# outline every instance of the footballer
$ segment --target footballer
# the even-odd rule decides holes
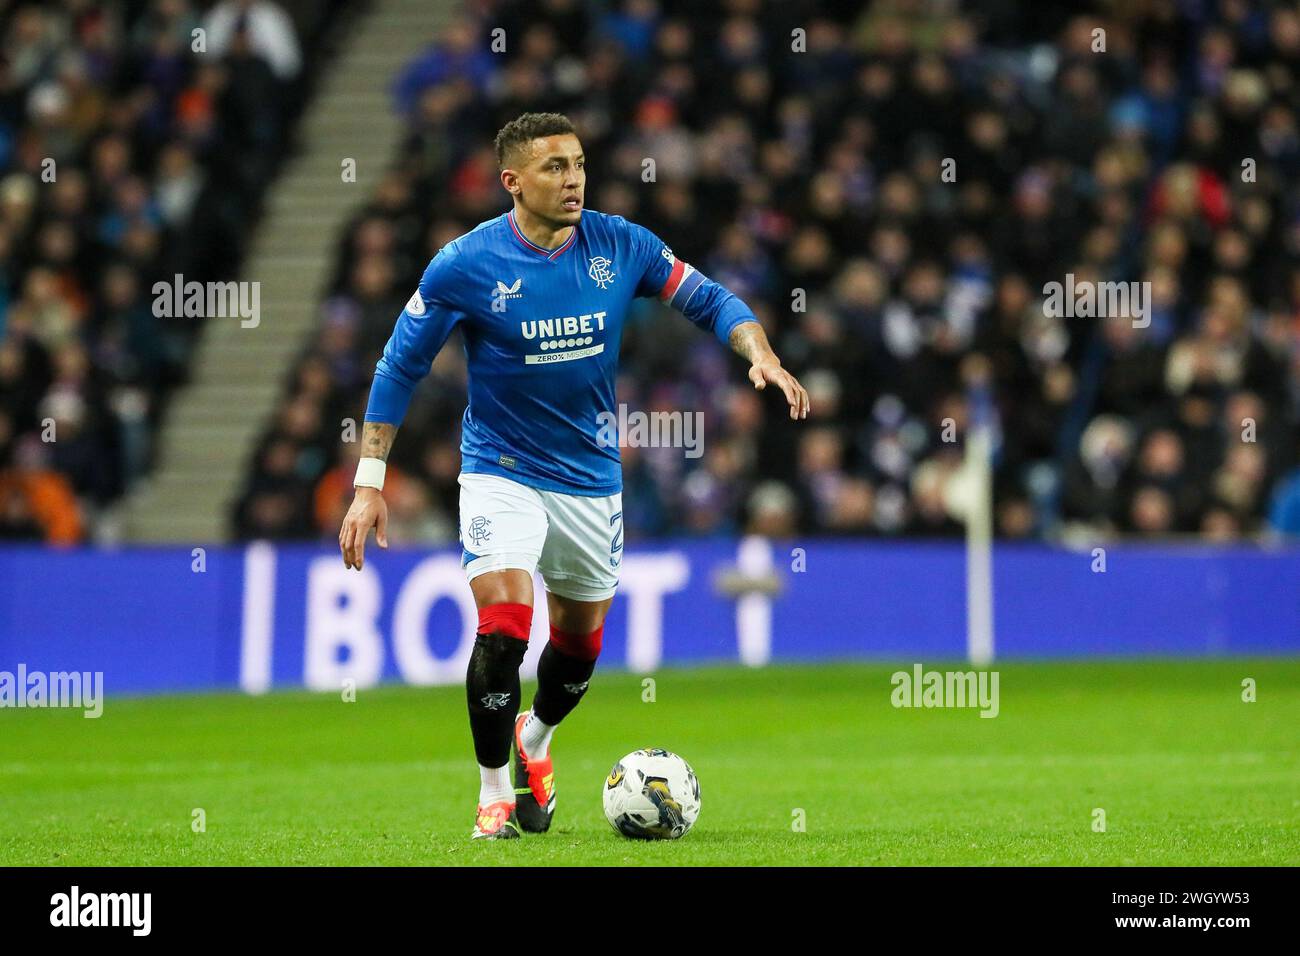
[[[513,198],[513,208],[448,243],[433,258],[401,315],[376,367],[363,427],[363,450],[354,481],[355,495],[339,534],[344,565],[361,570],[369,530],[386,547],[387,508],[382,493],[386,461],[413,391],[454,328],[460,327],[467,357],[469,398],[462,425],[459,521],[462,563],[480,615],[466,680],[470,728],[481,779],[472,838],[499,839],[548,830],[557,801],[550,748],[553,731],[582,700],[601,650],[603,623],[618,583],[623,544],[620,455],[617,444],[598,440],[602,413],[612,413],[622,330],[633,298],[657,296],[750,362],[749,377],[756,389],[781,388],[794,420],[809,414],[808,392],[781,365],[752,311],[738,297],[677,258],[654,233],[621,217],[584,209],[585,157],[573,125],[560,113],[527,113],[507,124],[494,139],[502,184]],[[538,664],[538,688],[529,710],[520,713],[520,671],[533,615],[533,574],[540,570],[546,588],[550,633]]]

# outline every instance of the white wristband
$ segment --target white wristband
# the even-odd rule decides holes
[[[359,460],[354,482],[354,487],[371,487],[382,491],[386,470],[386,462],[380,459],[369,457],[364,457]]]

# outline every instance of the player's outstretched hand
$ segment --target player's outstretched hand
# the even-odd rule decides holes
[[[781,388],[790,406],[790,418],[796,420],[806,418],[810,410],[810,400],[807,392],[797,379],[777,363],[767,362],[757,362],[751,366],[748,375],[757,390],[764,390],[768,384],[774,384]]]
[[[376,532],[376,540],[380,547],[387,548],[388,544],[386,533],[388,514],[386,503],[379,489],[359,486],[356,490],[353,501],[343,522],[339,537],[339,543],[346,568],[362,569],[364,558],[364,550],[367,537],[373,527]]]

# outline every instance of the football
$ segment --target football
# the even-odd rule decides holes
[[[605,782],[603,793],[603,804],[606,817],[613,828],[623,836],[636,839],[678,839],[687,833],[697,820],[700,809],[700,788],[698,778],[687,762],[675,753],[661,749],[641,749],[627,755],[614,765]]]

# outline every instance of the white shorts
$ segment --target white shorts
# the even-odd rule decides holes
[[[547,591],[572,600],[598,603],[615,595],[622,558],[623,540],[621,493],[605,497],[586,497],[536,489],[503,477],[463,472],[459,477],[460,540],[463,550],[462,563],[469,581],[483,573],[505,569],[522,569],[530,575],[540,569]]]

